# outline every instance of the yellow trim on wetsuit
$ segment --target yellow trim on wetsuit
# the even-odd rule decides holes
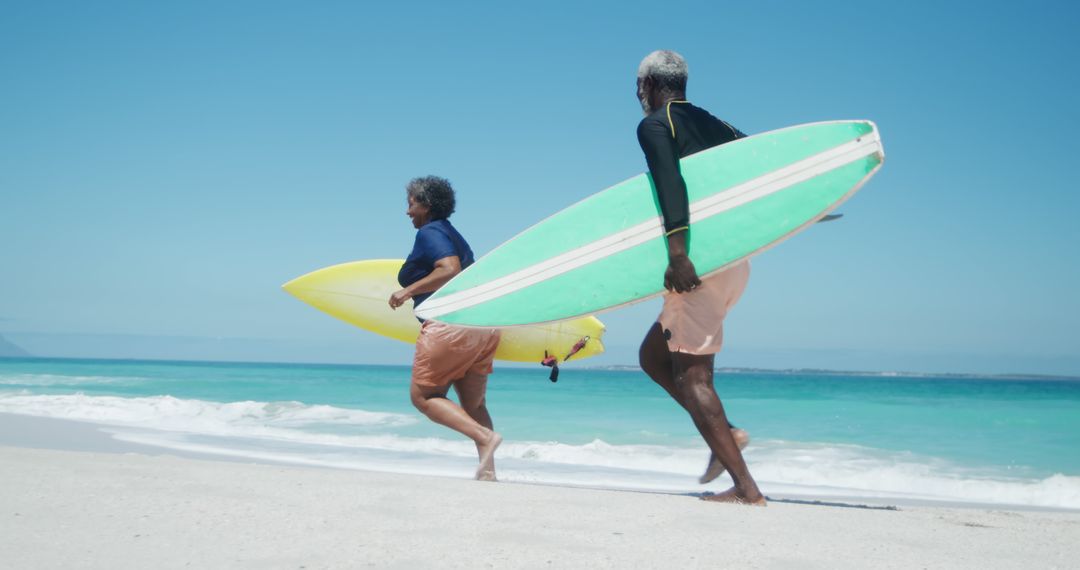
[[[734,138],[733,140],[737,140],[739,138],[738,133],[738,132],[735,128],[725,121],[721,119],[719,119],[731,132]]]
[[[672,103],[684,103],[689,104],[689,101],[682,100],[684,101],[670,101],[667,103],[666,110],[667,116],[671,129],[673,140],[675,137],[675,129],[674,124],[671,118],[670,109]],[[687,231],[690,226],[683,226],[665,233],[665,237],[669,237],[673,234],[683,231]]]
[[[670,111],[670,107],[672,103],[684,103],[689,104],[689,101],[682,100],[684,101],[668,101],[666,108],[666,112],[669,123],[671,129],[673,140],[675,137],[675,128],[671,116]]]

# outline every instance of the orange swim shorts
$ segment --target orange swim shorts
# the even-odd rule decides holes
[[[422,325],[420,334],[417,340],[412,371],[412,383],[427,387],[445,387],[468,376],[487,376],[493,369],[492,363],[500,338],[499,331],[495,329],[470,328],[451,325],[435,321],[425,321]]]

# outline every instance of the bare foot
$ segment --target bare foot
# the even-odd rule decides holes
[[[734,487],[730,489],[718,494],[710,494],[701,496],[701,500],[714,502],[718,502],[738,504],[764,507],[768,505],[764,495],[757,494],[756,498],[752,498],[744,496]]]
[[[726,469],[715,454],[711,454],[708,466],[705,472],[699,479],[700,484],[705,484],[711,482],[724,473]],[[748,444],[750,440],[749,436],[745,430],[734,428],[730,431],[740,451],[744,449]]]
[[[502,437],[496,432],[492,431],[490,438],[483,444],[478,446],[479,458],[480,462],[475,477],[476,480],[487,481],[496,481],[495,475],[494,454],[496,449],[502,442]]]

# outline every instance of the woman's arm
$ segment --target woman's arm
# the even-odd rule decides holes
[[[389,300],[389,306],[395,310],[417,294],[430,293],[435,291],[455,276],[462,271],[459,256],[446,256],[434,262],[434,268],[430,274],[410,285],[392,294]]]

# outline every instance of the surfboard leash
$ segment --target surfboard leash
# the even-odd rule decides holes
[[[540,363],[544,366],[551,367],[552,369],[549,380],[554,383],[558,381],[559,371],[558,365],[559,361],[556,355],[550,354],[545,350],[543,359]],[[563,363],[584,348],[591,337],[587,335],[577,341],[563,359]]]

